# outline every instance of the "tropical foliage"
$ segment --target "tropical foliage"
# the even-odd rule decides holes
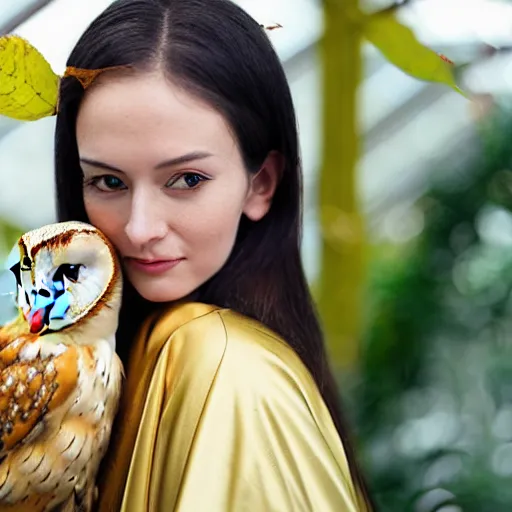
[[[432,183],[432,189],[414,206],[424,217],[424,229],[420,235],[403,248],[400,255],[387,258],[377,251],[367,294],[367,322],[361,356],[361,374],[349,397],[366,459],[366,466],[374,492],[382,512],[408,511],[461,510],[465,512],[507,511],[512,509],[512,385],[512,148],[509,139],[512,128],[512,112],[498,112],[482,129],[483,152],[466,169],[443,169],[444,181]],[[461,508],[442,508],[454,504]]]

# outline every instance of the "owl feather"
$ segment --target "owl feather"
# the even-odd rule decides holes
[[[119,263],[113,248],[100,231],[85,223],[68,222],[49,225],[27,233],[18,240],[19,260],[12,268],[18,283],[17,299],[19,314],[15,320],[0,329],[0,511],[32,512],[55,510],[88,512],[94,509],[95,481],[99,465],[108,447],[112,425],[118,406],[123,376],[123,366],[115,351],[115,338],[121,299],[122,281]]]

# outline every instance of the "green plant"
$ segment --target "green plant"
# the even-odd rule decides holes
[[[450,510],[506,512],[512,508],[512,489],[509,483],[512,472],[512,177],[512,146],[509,141],[512,125],[512,116],[505,111],[497,113],[482,129],[482,155],[462,172],[443,173],[443,181],[433,183],[430,191],[414,206],[422,210],[425,221],[424,231],[405,248],[401,257],[374,261],[368,292],[367,327],[363,342],[359,381],[351,390],[349,398],[363,451],[363,461],[380,511],[418,511]]]

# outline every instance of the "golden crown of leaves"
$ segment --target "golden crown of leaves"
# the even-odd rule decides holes
[[[39,51],[26,40],[16,35],[5,35],[0,38],[0,115],[23,121],[33,121],[46,117],[56,115],[58,110],[60,82],[62,78],[73,77],[77,79],[86,90],[100,74],[106,71],[123,68],[127,68],[130,66],[120,66],[91,70],[68,66],[62,77],[55,73],[49,63]],[[271,26],[259,25],[269,31],[283,27],[279,23]]]

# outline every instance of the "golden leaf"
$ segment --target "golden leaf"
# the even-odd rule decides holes
[[[458,92],[463,93],[457,86],[453,70],[453,64],[419,42],[413,32],[407,27],[401,24],[394,16],[391,10],[368,15],[362,25],[363,34],[388,60],[406,73],[421,80],[443,83],[453,88]]]
[[[42,55],[30,43],[17,36],[9,35],[0,37],[0,114],[5,116],[24,121],[31,121],[56,114],[59,90],[59,76],[54,73],[50,65]]]

